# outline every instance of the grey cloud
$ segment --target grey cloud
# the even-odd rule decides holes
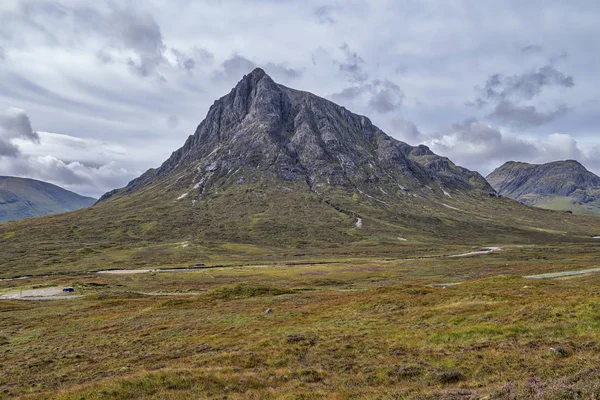
[[[321,6],[315,10],[314,14],[316,18],[318,23],[323,24],[335,24],[336,22],[332,15],[332,11],[333,11],[332,7],[328,6]]]
[[[371,86],[372,95],[368,105],[373,109],[381,113],[388,113],[397,109],[400,107],[405,96],[403,92],[398,85],[397,85],[387,80],[385,81],[375,81]]]
[[[353,101],[364,94],[367,91],[366,86],[356,86],[352,87],[345,88],[340,92],[332,94],[330,97],[334,102],[338,102],[346,104]]]
[[[9,41],[20,41],[22,38],[13,28],[20,25],[30,28],[35,32],[40,34],[48,45],[57,45],[60,43],[59,39],[52,29],[45,26],[44,21],[46,17],[57,19],[61,19],[65,14],[61,12],[62,8],[58,4],[42,1],[37,2],[23,0],[18,6],[0,15],[0,36]]]
[[[517,137],[506,135],[499,129],[479,120],[472,118],[452,125],[448,133],[443,134],[453,136],[454,139],[452,147],[457,148],[471,159],[471,164],[478,163],[484,163],[490,159],[501,160],[505,160],[522,157],[526,158],[534,156],[539,152],[536,146]],[[467,151],[466,149],[473,147],[477,150]]]
[[[46,42],[56,46],[73,46],[78,42],[86,43],[92,35],[98,37],[104,42],[103,46],[118,50],[123,50],[134,54],[126,59],[126,64],[136,75],[147,76],[155,72],[156,68],[165,61],[164,54],[166,48],[160,27],[150,13],[128,7],[117,6],[114,2],[107,3],[104,7],[92,8],[82,3],[76,3],[72,6],[48,1],[24,1],[14,14],[4,16],[9,20],[4,29],[0,25],[0,35],[16,42],[27,40],[16,34],[16,27],[27,27],[45,38]],[[105,52],[99,51],[97,58],[102,64],[111,60]]]
[[[164,94],[160,92],[151,92],[143,90],[137,91],[126,91],[119,87],[113,86],[103,87],[92,81],[73,78],[69,81],[76,91],[99,100],[99,105],[83,104],[73,101],[69,99],[59,98],[57,94],[50,98],[56,104],[63,104],[68,105],[70,109],[77,110],[81,110],[85,112],[93,112],[96,116],[101,117],[109,121],[113,121],[116,119],[125,119],[132,113],[131,109],[140,110],[152,110],[153,113],[172,113],[176,103],[172,100],[168,102],[164,101]]]
[[[562,103],[549,110],[541,111],[535,104],[531,104],[532,100],[540,95],[545,87],[553,87],[571,88],[575,85],[573,77],[566,75],[551,64],[542,67],[537,70],[527,72],[519,75],[505,76],[498,74],[491,75],[487,80],[483,88],[475,87],[479,94],[474,103],[469,103],[480,108],[491,106],[492,110],[486,117],[498,122],[517,128],[535,127],[548,123],[564,115],[570,109]]]
[[[29,118],[24,110],[16,108],[9,108],[0,113],[0,157],[18,157],[21,153],[17,145],[11,142],[14,139],[23,139],[28,140],[34,143],[39,143],[40,139],[39,134],[33,130]]]
[[[568,107],[564,105],[559,105],[556,109],[546,112],[539,111],[536,106],[530,105],[518,105],[510,101],[503,101],[496,105],[492,113],[488,115],[488,117],[497,121],[502,122],[517,128],[523,128],[543,125],[552,121],[562,116],[568,111]]]
[[[2,89],[14,100],[23,100],[37,102],[43,99],[47,101],[54,106],[67,107],[79,110],[95,112],[101,112],[104,108],[96,106],[92,103],[86,103],[74,100],[66,97],[56,91],[50,90],[19,74],[11,72],[8,76],[13,86]]]
[[[479,120],[472,118],[454,124],[447,130],[431,136],[426,142],[434,151],[449,157],[454,161],[471,169],[476,169],[485,174],[489,172],[496,166],[508,160],[535,159],[540,153],[540,149],[535,144],[504,133],[499,129]]]
[[[20,152],[17,146],[7,141],[2,140],[2,138],[0,138],[0,157],[17,157],[20,153]]]
[[[398,74],[404,74],[408,71],[408,67],[405,65],[400,65],[395,68],[395,73]]]
[[[531,54],[537,54],[542,52],[543,51],[543,47],[539,45],[535,44],[530,44],[521,48],[521,52],[528,55]]]
[[[114,8],[108,15],[99,14],[95,27],[96,33],[112,39],[112,45],[117,48],[121,47],[132,50],[136,53],[136,57],[128,59],[128,64],[133,71],[141,76],[147,76],[154,72],[157,67],[164,61],[164,53],[166,48],[159,25],[150,14],[123,8]]]
[[[339,65],[339,69],[354,85],[334,94],[330,95],[330,99],[349,105],[359,100],[366,100],[366,105],[369,109],[382,114],[386,114],[398,109],[402,104],[405,97],[404,93],[398,85],[388,80],[381,80],[377,79],[369,81],[369,76],[366,70],[367,65],[363,59],[346,44],[339,48],[343,51],[345,59],[341,62],[333,61]]]
[[[563,50],[559,53],[551,56],[549,59],[550,64],[552,65],[556,63],[561,60],[567,59],[569,56],[567,52]]]
[[[341,48],[344,54],[345,58],[342,62],[339,63],[339,70],[347,76],[351,81],[359,83],[364,82],[368,79],[368,74],[365,69],[365,62],[356,52],[352,51],[348,45],[344,44]]]
[[[374,80],[374,81],[356,86],[345,88],[340,92],[332,94],[330,98],[334,101],[349,105],[363,98],[368,98],[367,104],[370,109],[383,114],[391,112],[400,108],[405,97],[404,93],[398,85],[388,80]]]
[[[459,140],[470,142],[476,144],[485,144],[491,142],[497,143],[502,140],[502,134],[499,130],[488,125],[480,122],[477,119],[473,118],[461,122],[455,123],[451,126],[451,132],[455,134]]]
[[[179,118],[175,115],[172,115],[167,118],[167,127],[171,128],[169,129],[174,129],[178,127],[180,123],[180,122]]]
[[[29,140],[35,143],[39,143],[40,139],[39,134],[32,129],[32,126],[29,118],[24,110],[16,108],[9,108],[0,115],[0,138],[9,139],[13,139],[20,138]]]
[[[411,121],[403,117],[399,116],[391,119],[390,124],[391,131],[390,132],[393,136],[398,138],[411,144],[416,144],[421,143],[426,140],[426,136],[422,134],[416,125]]]
[[[1,45],[0,48],[0,61],[5,61],[6,57],[5,51],[3,47]]]
[[[102,64],[108,64],[113,62],[114,61],[111,55],[106,52],[107,51],[101,50],[95,54],[98,61]]]
[[[523,100],[530,100],[541,93],[542,89],[546,86],[557,86],[569,88],[574,86],[574,80],[572,76],[568,76],[557,70],[551,65],[546,65],[538,70],[524,73],[524,74],[505,77],[499,74],[495,74],[489,77],[483,88],[477,88],[479,95],[476,100],[476,104],[480,106],[484,106],[490,102],[499,102],[506,99]]]
[[[298,69],[288,68],[282,65],[273,63],[268,63],[264,65],[265,71],[276,79],[287,81],[292,80],[298,78],[302,76],[302,72]]]
[[[152,57],[161,57],[165,49],[162,34],[159,26],[152,16],[149,14],[137,11],[120,9],[115,9],[109,17],[110,21],[108,26],[114,29],[115,37],[120,38],[125,46],[129,48],[136,49],[142,54]]]
[[[193,70],[196,66],[196,62],[195,60],[191,58],[187,58],[182,62],[178,63],[180,67],[189,71]]]
[[[236,54],[223,62],[222,66],[226,79],[237,81],[244,75],[248,73],[260,65],[240,55]],[[289,68],[283,65],[274,63],[268,63],[262,66],[268,74],[276,80],[284,81],[289,81],[299,77],[303,74],[300,70]]]
[[[222,67],[227,78],[232,79],[238,79],[251,71],[256,68],[256,64],[248,59],[242,56],[236,54],[230,58],[226,60],[222,63]]]
[[[34,17],[38,15],[43,16],[49,16],[55,18],[61,19],[67,16],[69,14],[64,7],[59,4],[51,2],[47,2],[43,1],[39,2],[25,1],[22,5],[22,9],[28,16]]]
[[[184,52],[174,48],[171,49],[171,53],[175,56],[178,68],[190,71],[194,70],[199,64],[205,64],[211,62],[215,56],[212,53],[204,49],[199,48],[195,47],[190,53],[184,53]]]
[[[156,60],[146,59],[142,58],[137,61],[131,58],[126,62],[132,72],[142,77],[147,77],[151,75],[155,70],[158,64]],[[163,81],[165,77],[161,77]]]

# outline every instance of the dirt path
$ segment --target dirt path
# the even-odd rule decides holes
[[[572,276],[582,275],[594,273],[600,273],[600,268],[593,268],[591,269],[580,270],[572,271],[567,271],[559,272],[547,273],[532,275],[522,276],[523,278],[528,279],[549,279],[565,277]],[[432,284],[427,286],[438,287],[446,287],[459,285],[468,281],[463,282],[447,283]]]
[[[61,296],[39,297],[30,297],[16,298],[10,300],[29,301],[47,301],[68,300],[72,300],[83,297],[84,296],[78,295],[75,295],[71,296]]]
[[[172,268],[168,269],[131,269],[111,270],[107,270],[97,271],[98,274],[119,275],[135,274],[154,273],[177,272],[188,272],[201,271],[206,269],[204,268]]]
[[[448,256],[448,258],[464,257],[474,255],[487,254],[498,251],[502,250],[502,247],[487,247],[486,250],[476,251],[461,254],[453,255]]]
[[[142,269],[136,270],[132,269],[128,270],[122,269],[124,270],[107,270],[99,271],[96,273],[101,274],[121,275],[124,274],[141,274],[146,273],[155,272],[158,270]]]
[[[561,272],[547,273],[535,275],[524,276],[524,278],[531,279],[547,279],[563,277],[570,276],[581,275],[600,272],[600,268],[595,268],[591,269],[582,270],[574,271],[569,271]]]
[[[63,293],[62,287],[50,287],[48,288],[32,289],[9,293],[10,294],[1,295],[0,298],[4,300],[8,299],[45,298],[58,295]],[[61,296],[64,297],[72,297],[70,296]]]
[[[120,275],[154,273],[177,272],[190,272],[207,270],[207,268],[178,268],[174,269],[121,269],[97,271],[98,274]],[[419,259],[415,258],[388,260],[367,260],[364,262],[386,262],[409,261],[414,261],[423,259],[440,258],[445,258],[464,257],[474,255],[482,255],[502,250],[502,247],[487,247],[483,250],[453,255],[425,257]],[[287,264],[280,264],[266,265],[262,264],[252,265],[244,265],[232,267],[211,267],[212,270],[221,270],[231,268],[262,268],[266,267],[297,266],[303,265],[300,263],[291,265]],[[311,265],[332,264],[327,262],[325,263],[307,263],[307,265]],[[357,222],[357,228],[359,223],[362,224],[362,220],[358,217]],[[334,262],[334,264],[342,264],[346,262],[341,261],[339,262]],[[402,241],[407,239],[398,238]]]
[[[19,280],[28,279],[32,277],[30,276],[22,276],[24,277],[8,278],[0,279],[0,282],[9,281]]]

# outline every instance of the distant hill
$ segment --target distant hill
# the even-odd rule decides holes
[[[82,196],[54,185],[44,182],[30,179],[0,176],[0,222],[4,222],[67,212],[91,206],[95,203],[96,199]]]
[[[527,205],[556,210],[566,210],[581,214],[600,214],[600,177],[589,171],[577,161],[567,160],[538,165],[519,162],[507,162],[487,176],[487,180],[499,194],[519,201]]]

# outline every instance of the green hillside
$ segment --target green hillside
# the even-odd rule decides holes
[[[68,212],[91,206],[95,203],[96,199],[82,196],[54,185],[44,182],[31,179],[0,176],[0,222],[24,219]]]

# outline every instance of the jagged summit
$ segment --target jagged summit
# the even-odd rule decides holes
[[[491,185],[501,194],[526,204],[546,208],[566,210],[583,213],[600,213],[600,178],[585,168],[582,164],[575,160],[567,160],[538,165],[512,161],[506,163],[491,173],[487,178]]]
[[[230,93],[216,101],[210,108],[206,118],[198,127],[195,133],[160,168],[149,171],[123,189],[108,193],[101,200],[137,191],[148,185],[156,184],[174,173],[180,181],[189,182],[190,190],[186,196],[198,200],[212,189],[233,184],[249,178],[254,179],[304,183],[307,189],[317,194],[326,193],[334,188],[343,188],[348,191],[369,193],[375,192],[419,190],[429,186],[440,193],[449,190],[480,190],[488,192],[494,191],[479,174],[456,166],[448,159],[437,156],[425,146],[412,147],[385,134],[366,117],[357,115],[334,103],[307,92],[291,89],[276,83],[261,69],[257,68],[243,78]]]

